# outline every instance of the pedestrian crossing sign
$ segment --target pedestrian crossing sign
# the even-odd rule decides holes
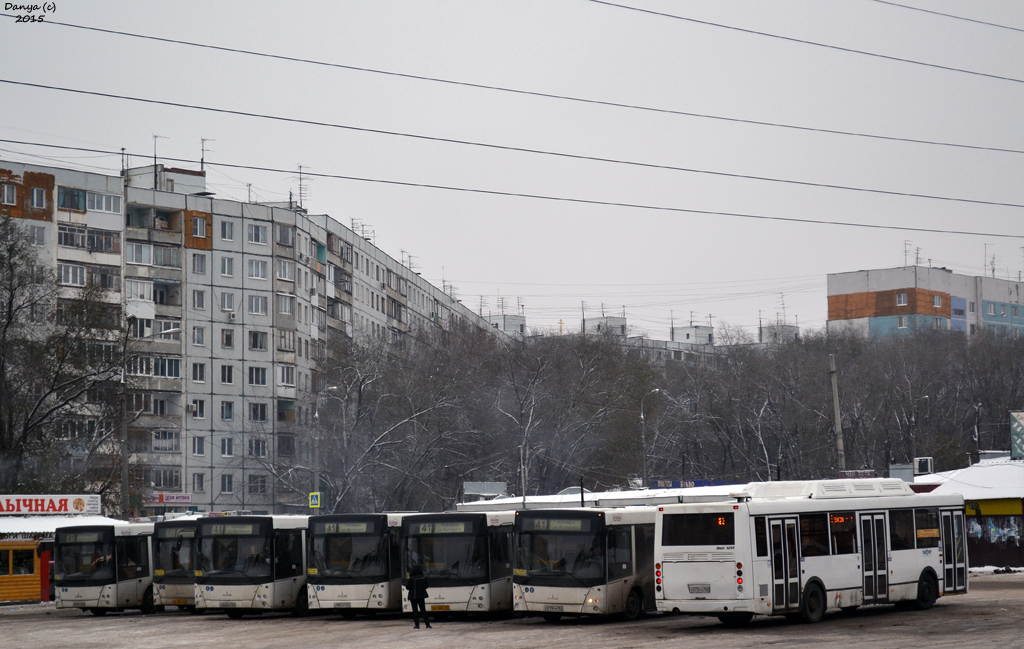
[[[311,492],[309,495],[309,508],[320,508],[320,502],[321,492]]]

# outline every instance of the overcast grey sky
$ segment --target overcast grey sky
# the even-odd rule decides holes
[[[578,330],[583,301],[588,317],[626,314],[634,331],[667,340],[670,318],[746,327],[783,316],[805,328],[822,328],[826,319],[826,273],[901,265],[919,252],[921,262],[977,275],[994,254],[996,276],[1017,278],[1024,267],[1024,206],[1024,194],[1024,3],[1014,0],[901,2],[958,19],[871,0],[621,1],[620,6],[580,0],[325,2],[166,2],[58,0],[45,20],[390,72],[699,115],[979,147],[954,147],[803,130],[515,93],[283,60],[0,17],[1,79],[535,151],[528,152],[179,108],[0,83],[0,138],[128,152],[133,165],[149,164],[156,133],[159,156],[177,167],[198,168],[201,138],[209,138],[207,161],[289,170],[285,173],[209,166],[208,187],[222,197],[245,200],[275,201],[298,191],[297,165],[313,173],[389,182],[313,177],[307,186],[307,209],[363,224],[378,246],[399,260],[410,254],[416,269],[439,286],[444,278],[473,310],[515,312],[521,302],[531,328]],[[0,143],[0,159],[117,173],[120,157]],[[983,233],[950,234],[752,219],[722,213]],[[572,201],[415,187],[395,182],[568,199]],[[607,159],[586,160],[538,152]]]

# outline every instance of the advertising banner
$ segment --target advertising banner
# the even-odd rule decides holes
[[[52,495],[30,495],[18,494],[16,495],[0,495],[0,515],[43,515],[50,514],[69,515],[76,514],[101,515],[101,496],[93,494]]]

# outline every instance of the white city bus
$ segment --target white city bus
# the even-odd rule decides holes
[[[547,621],[557,621],[563,614],[594,615],[620,614],[632,620],[655,608],[653,562],[656,507],[640,506],[615,509],[591,508],[525,510],[516,512],[515,529],[514,610],[521,613],[542,615]]]
[[[305,614],[307,607],[305,553],[305,538],[308,516],[224,516],[203,518],[196,527],[195,602],[197,609],[223,610],[229,617],[239,618],[248,613],[260,613],[272,611],[290,611],[296,615]]]
[[[873,479],[762,483],[749,483],[728,503],[661,505],[656,520],[655,566],[657,607],[660,611],[716,616],[727,625],[745,624],[755,615],[786,615],[816,623],[828,609],[852,609],[862,605],[895,603],[929,609],[940,596],[967,591],[967,559],[962,497],[955,495],[916,494],[899,479]]]
[[[195,613],[195,569],[194,565],[195,549],[195,533],[200,515],[192,514],[155,522],[153,540],[154,569],[153,573],[154,593],[154,601],[157,606],[175,605]]]
[[[358,611],[398,611],[402,610],[401,514],[340,514],[310,516],[309,527],[307,582],[308,604],[310,609],[334,609],[350,615]]]
[[[156,611],[152,583],[152,523],[124,523],[97,526],[71,526],[58,528],[55,535],[54,568],[56,607],[88,610],[95,615],[102,615],[111,610],[140,609],[146,614]]]
[[[426,603],[428,612],[477,612],[512,611],[512,560],[511,553],[514,511],[480,513],[451,512],[409,515],[402,519],[405,577],[418,568],[427,579],[429,585]],[[404,612],[412,612],[403,584],[402,604]]]

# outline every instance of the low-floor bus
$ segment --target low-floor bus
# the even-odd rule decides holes
[[[153,540],[154,568],[154,600],[157,606],[175,605],[195,613],[195,569],[194,565],[195,549],[194,545],[196,529],[200,516],[192,514],[155,522]]]
[[[152,545],[153,523],[138,523],[119,522],[105,525],[72,526],[56,528],[54,570],[56,608],[78,608],[100,616],[111,610],[140,609],[146,614],[156,611],[152,583]]]
[[[310,516],[309,527],[307,582],[309,609],[332,609],[351,614],[360,611],[402,611],[401,514],[340,514]]]
[[[512,611],[512,542],[514,511],[481,513],[451,512],[409,515],[402,519],[405,577],[418,571],[426,577],[429,585],[426,605],[429,612],[479,612]],[[406,589],[403,584],[402,604],[404,612],[412,612]]]
[[[728,503],[661,505],[656,520],[655,572],[657,605],[660,611],[712,615],[731,625],[747,623],[754,615],[786,615],[816,623],[827,610],[893,603],[927,609],[942,595],[966,592],[968,586],[963,497],[956,495],[915,494],[901,479],[872,479],[763,483],[749,483]]]
[[[595,508],[518,510],[515,522],[514,608],[516,612],[543,616],[547,621],[557,621],[563,614],[586,615],[620,614],[629,619],[636,619],[646,611],[655,609],[653,557],[656,507],[640,506],[613,509]]]
[[[307,516],[268,515],[264,516],[221,516],[201,519],[196,529],[195,586],[195,606],[199,609],[223,610],[229,617],[239,618],[248,613],[260,613],[272,611],[290,611],[298,616],[307,610],[305,550]]]

